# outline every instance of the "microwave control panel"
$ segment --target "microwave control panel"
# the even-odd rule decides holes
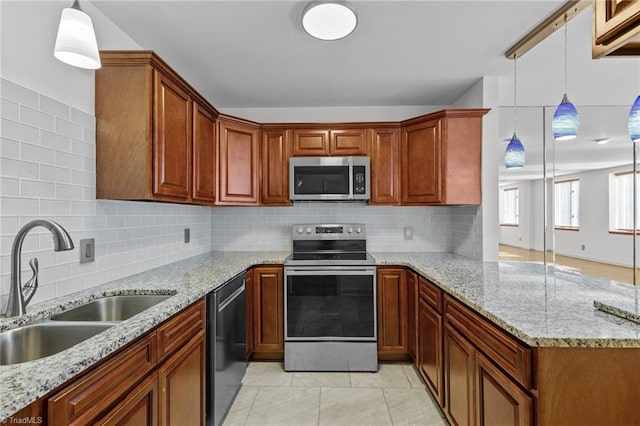
[[[366,170],[365,166],[353,166],[353,194],[357,195],[366,193]]]

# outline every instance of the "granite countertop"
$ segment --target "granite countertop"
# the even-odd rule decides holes
[[[377,265],[405,265],[412,268],[490,320],[531,346],[598,347],[640,347],[640,325],[597,310],[593,305],[594,300],[629,303],[638,299],[639,289],[627,285],[575,274],[550,271],[546,278],[543,265],[509,262],[484,263],[450,253],[390,253],[373,252]],[[19,319],[0,318],[0,332],[42,319],[106,295],[133,294],[175,294],[167,300],[75,346],[52,356],[30,362],[0,367],[0,421],[64,383],[234,277],[251,266],[261,264],[282,264],[289,252],[212,252],[28,307],[26,316]]]

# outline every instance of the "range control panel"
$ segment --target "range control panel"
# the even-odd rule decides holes
[[[292,226],[292,235],[294,240],[305,239],[364,239],[366,235],[366,228],[364,224],[300,224]]]

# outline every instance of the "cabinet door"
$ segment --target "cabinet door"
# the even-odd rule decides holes
[[[405,270],[398,268],[380,268],[377,272],[377,292],[378,348],[379,358],[385,360],[406,359],[408,355],[408,302]]]
[[[445,414],[451,425],[473,425],[475,420],[474,409],[475,370],[474,357],[475,350],[471,344],[453,328],[447,325],[445,329],[444,344],[444,351],[445,397]]]
[[[476,404],[477,426],[503,425],[526,426],[533,424],[532,398],[508,377],[501,372],[486,358],[480,353],[476,351],[476,375],[477,379]]]
[[[220,120],[219,141],[219,179],[218,204],[233,205],[244,205],[248,204],[257,205],[259,198],[259,149],[258,132],[255,127],[245,124]]]
[[[594,2],[594,16],[595,44],[607,44],[615,38],[634,28],[640,23],[640,2],[636,1],[622,0],[602,0]]]
[[[343,129],[339,130],[330,130],[330,147],[329,151],[332,156],[342,156],[363,155],[367,155],[368,149],[368,136],[370,131],[367,129]]]
[[[216,155],[216,125],[214,116],[206,109],[194,102],[193,114],[194,118],[193,123],[193,177],[192,200],[206,204],[213,204],[215,201],[216,175],[215,167],[216,161],[215,153]]]
[[[139,385],[128,394],[126,398],[122,401],[104,417],[95,423],[96,426],[153,426],[158,424],[158,380],[157,373],[153,373]]]
[[[329,130],[317,129],[297,129],[293,131],[293,148],[292,152],[293,156],[326,156],[330,154],[329,145]]]
[[[289,134],[287,130],[266,130],[262,132],[262,162],[261,203],[271,205],[290,205],[289,196],[289,159],[290,155],[289,138]]]
[[[418,305],[418,281],[417,274],[412,271],[407,271],[406,274],[407,288],[408,336],[408,340],[407,344],[410,357],[417,364],[418,357],[417,356],[417,339],[418,335],[417,333],[418,329],[417,325]]]
[[[191,192],[191,156],[192,134],[192,110],[190,96],[182,88],[156,70],[155,75],[154,130],[153,147],[154,185],[153,192],[157,195],[187,200]]]
[[[419,300],[418,316],[419,320],[418,328],[419,332],[418,345],[419,350],[418,361],[419,370],[432,393],[442,407],[444,404],[443,379],[442,350],[442,316],[435,311],[426,301],[421,298]]]
[[[252,268],[247,272],[245,281],[246,295],[246,309],[247,315],[246,319],[247,333],[246,339],[247,345],[247,360],[251,359],[254,349],[254,320],[255,316],[254,311],[254,270]]]
[[[205,331],[201,330],[197,335],[164,363],[158,370],[160,390],[160,425],[204,425],[206,404],[205,395],[205,370],[206,366],[205,347]]]
[[[441,120],[432,120],[410,126],[402,129],[402,142],[401,146],[402,166],[402,180],[401,197],[402,204],[412,205],[435,204],[442,202],[441,168]]]
[[[400,133],[399,129],[374,129],[373,134],[370,152],[371,158],[371,193],[370,204],[387,204],[396,205],[400,203],[400,185],[401,181],[400,166],[400,142],[399,137]]]
[[[284,330],[283,267],[256,267],[254,271],[253,281],[254,295],[254,359],[282,359],[284,348]]]

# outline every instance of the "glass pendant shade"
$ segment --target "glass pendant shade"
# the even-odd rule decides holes
[[[78,7],[77,0],[71,8],[65,8],[62,12],[55,45],[54,56],[59,60],[73,66],[86,69],[99,69],[101,65],[96,38],[91,18]]]
[[[523,168],[525,161],[525,152],[524,147],[522,143],[518,138],[514,132],[512,137],[507,146],[505,153],[505,165],[507,169]]]
[[[635,101],[631,108],[629,115],[629,119],[628,124],[629,134],[632,142],[640,142],[640,96],[638,96]]]
[[[323,40],[337,40],[347,36],[357,27],[357,16],[354,10],[348,2],[344,1],[316,1],[307,5],[303,12],[302,23],[304,30],[313,37]]]
[[[560,141],[573,139],[577,137],[579,125],[579,119],[577,110],[573,104],[568,99],[567,95],[565,93],[560,104],[555,111],[552,122],[552,130],[554,139]]]

